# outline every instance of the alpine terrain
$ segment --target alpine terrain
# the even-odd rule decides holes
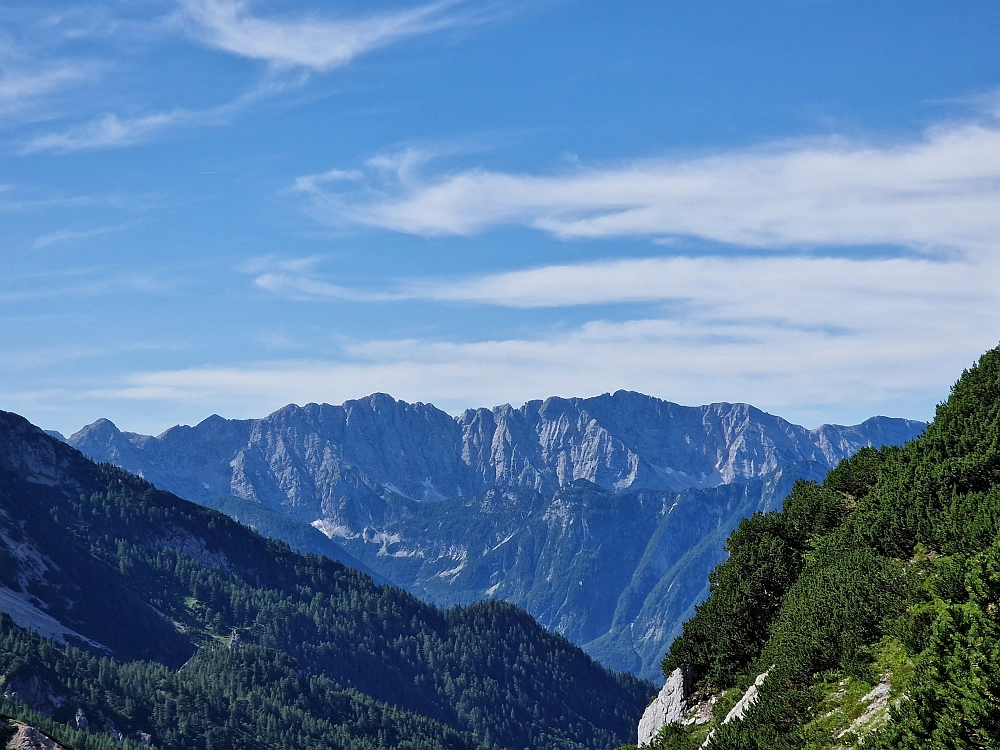
[[[0,712],[75,749],[123,747],[262,749],[274,747],[427,750],[523,750],[540,747],[574,750],[610,748],[635,736],[635,723],[654,688],[650,683],[607,671],[562,637],[543,630],[525,611],[501,601],[441,610],[324,557],[294,554],[284,543],[267,540],[220,513],[175,497],[116,467],[97,464],[13,414],[0,412],[0,705]]]
[[[380,393],[341,405],[290,405],[260,420],[228,420],[214,415],[193,427],[177,426],[156,437],[123,432],[103,419],[73,434],[67,441],[95,460],[120,466],[179,496],[221,510],[262,533],[372,573],[445,607],[496,597],[524,607],[544,625],[574,641],[607,666],[659,681],[661,655],[707,592],[707,574],[725,557],[724,540],[745,516],[776,509],[798,478],[821,479],[827,470],[862,448],[901,444],[923,432],[924,423],[876,416],[856,426],[825,425],[811,431],[742,403],[686,407],[636,393],[622,391],[589,399],[554,399],[466,411],[455,418],[427,403],[408,404]]]

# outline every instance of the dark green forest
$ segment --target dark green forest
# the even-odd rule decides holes
[[[82,635],[108,647],[109,653],[78,643],[64,647],[23,632],[6,619],[0,625],[0,669],[6,694],[57,696],[35,707],[63,725],[82,707],[95,733],[116,731],[133,738],[145,731],[159,748],[403,748],[407,750],[483,748],[612,748],[630,737],[653,687],[633,677],[608,672],[563,638],[543,630],[524,610],[498,601],[440,610],[325,557],[295,554],[286,544],[264,539],[224,515],[179,499],[114,466],[93,464],[69,448],[4,414],[6,451],[21,435],[36,456],[46,456],[57,476],[40,480],[9,457],[0,467],[0,506],[5,514],[4,533],[35,545],[53,564],[43,580],[29,582],[25,592],[47,603],[48,611]],[[25,585],[23,563],[7,552],[0,561],[0,579],[14,591]],[[34,674],[44,685],[25,688]]]
[[[683,663],[696,665],[698,676],[695,699],[741,693],[758,675],[770,669],[757,701],[741,720],[717,726],[708,744],[710,748],[776,750],[860,745],[878,750],[929,748],[955,750],[1000,747],[1000,349],[994,349],[961,376],[924,435],[900,448],[865,449],[829,472],[823,483],[798,482],[780,511],[746,518],[728,540],[729,558],[711,574],[711,594],[687,623],[662,662],[665,675]],[[831,698],[856,679],[869,686],[882,679],[893,684],[887,720],[863,738],[849,733],[831,734],[825,727]],[[699,747],[704,730],[672,725],[653,743],[656,750]]]

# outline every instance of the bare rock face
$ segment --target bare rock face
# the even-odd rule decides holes
[[[759,689],[769,675],[771,670],[769,670],[758,675],[752,685],[746,690],[744,694],[737,703],[727,714],[721,723],[724,725],[734,721],[739,721],[744,718],[748,709],[758,701]],[[702,743],[701,748],[707,748],[715,732],[714,728]]]
[[[692,673],[687,664],[672,671],[657,697],[646,709],[638,726],[638,743],[640,747],[650,744],[658,732],[665,726],[669,724],[682,722],[688,710],[687,698],[691,691]]]
[[[878,417],[853,427],[826,425],[811,431],[744,404],[717,404],[688,408],[637,393],[621,391],[589,399],[551,398],[522,405],[469,410],[455,418],[427,403],[408,404],[381,393],[337,406],[325,404],[289,405],[260,420],[228,420],[213,415],[194,427],[177,426],[156,437],[121,432],[108,420],[100,420],[69,437],[68,442],[95,460],[110,462],[141,475],[161,488],[195,501],[228,495],[253,500],[308,522],[321,519],[359,532],[380,513],[377,501],[386,490],[422,502],[475,494],[493,487],[517,487],[549,494],[581,478],[616,493],[639,488],[678,491],[689,488],[705,488],[764,477],[788,462],[811,461],[829,467],[864,446],[902,443],[923,431],[924,423]]]
[[[738,720],[742,720],[745,715],[748,708],[756,702],[760,687],[769,675],[769,670],[757,676],[754,683],[749,687],[745,693],[737,703],[727,714],[722,723],[726,724],[732,721]]]
[[[63,746],[45,735],[33,727],[21,724],[17,724],[17,730],[15,734],[8,742],[6,746],[7,750],[65,750]]]
[[[70,722],[70,726],[77,731],[89,731],[89,721],[87,718],[85,713],[82,708],[78,708],[74,717]]]
[[[2,683],[2,692],[4,696],[24,704],[33,710],[46,715],[50,715],[56,710],[66,705],[67,701],[66,697],[55,693],[50,683],[36,675],[3,678]]]

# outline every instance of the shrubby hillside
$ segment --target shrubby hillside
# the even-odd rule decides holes
[[[14,415],[0,412],[0,608],[11,615],[0,619],[0,678],[9,713],[31,709],[47,716],[74,747],[69,725],[80,710],[88,719],[88,736],[144,737],[159,748],[403,748],[410,750],[511,748],[610,748],[628,739],[653,687],[631,676],[611,674],[560,636],[545,631],[522,609],[498,601],[442,610],[423,603],[401,589],[376,585],[369,577],[327,558],[293,553],[285,544],[266,540],[222,514],[179,499],[118,468],[94,463]]]
[[[713,728],[707,747],[772,750],[860,745],[869,748],[996,748],[1000,740],[1000,348],[989,352],[960,378],[924,435],[900,448],[864,449],[829,472],[822,483],[798,482],[780,510],[744,520],[728,540],[729,557],[711,576],[711,594],[687,623],[662,662],[665,674],[684,664],[694,665],[697,678],[689,702],[709,709],[710,722],[670,725],[653,744],[658,750],[699,747]],[[742,720],[720,721],[757,676],[766,673],[758,696]]]

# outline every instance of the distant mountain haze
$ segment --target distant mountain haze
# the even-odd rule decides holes
[[[261,419],[229,420],[213,415],[194,427],[176,426],[155,437],[124,432],[102,419],[75,433],[66,441],[94,459],[118,465],[181,497],[225,510],[219,498],[230,496],[259,504],[316,527],[346,552],[337,558],[350,565],[352,558],[386,579],[442,606],[497,597],[522,605],[544,625],[569,637],[608,666],[662,681],[657,662],[693,608],[707,593],[707,573],[724,558],[723,541],[745,515],[777,508],[797,478],[821,479],[827,470],[862,447],[904,443],[924,431],[924,422],[876,416],[856,426],[826,425],[810,430],[745,404],[720,403],[689,408],[634,392],[621,391],[592,398],[556,398],[466,411],[455,418],[427,403],[410,404],[379,393],[338,406],[325,404],[289,405]],[[250,520],[261,533],[282,536]]]

